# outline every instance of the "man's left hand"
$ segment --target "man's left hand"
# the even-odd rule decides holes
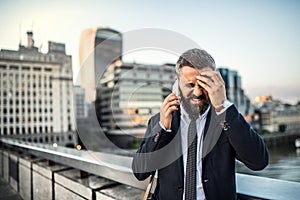
[[[212,105],[215,108],[221,107],[220,106],[226,98],[226,94],[225,85],[224,81],[221,75],[218,71],[203,71],[205,72],[201,72],[200,76],[196,76],[197,80],[197,83],[207,91]]]

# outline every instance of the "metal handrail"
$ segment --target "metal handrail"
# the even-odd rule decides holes
[[[52,145],[26,142],[12,139],[2,138],[0,140],[5,144],[26,150],[30,154],[34,155],[38,157],[47,159],[57,163],[65,165],[96,175],[127,185],[144,190],[147,185],[147,180],[141,182],[136,179],[133,174],[131,168],[132,157],[126,156],[122,156],[113,154],[83,150],[78,150],[59,146],[53,147]]]
[[[15,147],[27,152],[30,154],[43,158],[84,171],[127,185],[143,190],[147,188],[148,179],[144,181],[138,181],[133,175],[131,167],[132,157],[128,156],[123,156],[107,153],[83,150],[77,151],[79,150],[63,147],[54,147],[48,144],[42,144],[25,142],[13,139],[0,138],[1,142],[6,145]],[[299,199],[300,195],[300,183],[256,176],[241,174],[237,173],[236,177],[237,185],[237,192],[242,198],[240,199],[282,199],[286,200]]]

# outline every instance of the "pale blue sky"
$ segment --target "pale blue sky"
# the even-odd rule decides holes
[[[238,71],[242,78],[242,83],[246,93],[252,101],[258,95],[271,95],[275,98],[291,102],[300,101],[300,82],[298,77],[300,73],[300,1],[294,0],[262,0],[240,1],[235,0],[227,1],[190,1],[168,0],[164,1],[154,0],[87,0],[83,1],[69,0],[25,0],[1,0],[0,5],[1,16],[0,21],[0,49],[17,49],[21,34],[22,44],[27,45],[26,31],[33,29],[35,43],[38,47],[42,46],[42,51],[46,53],[48,40],[66,43],[67,53],[73,56],[74,79],[76,79],[79,67],[78,56],[78,42],[81,31],[89,27],[109,27],[122,32],[145,28],[154,28],[167,29],[182,34],[196,42],[214,56],[218,66],[225,66]],[[155,58],[143,57],[136,57],[136,61],[159,63],[166,62],[159,57]],[[175,61],[170,58],[171,63]]]

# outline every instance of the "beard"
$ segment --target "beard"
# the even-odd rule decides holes
[[[185,96],[184,98],[181,91],[180,95],[181,94],[182,105],[185,110],[189,115],[191,119],[199,117],[199,113],[201,115],[206,111],[210,104],[210,100],[208,96],[204,93],[203,93],[199,96],[198,97],[192,94],[191,94],[185,98]],[[196,99],[203,101],[202,102],[201,104],[191,104],[189,100]]]

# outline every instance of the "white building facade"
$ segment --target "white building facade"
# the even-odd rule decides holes
[[[37,48],[33,46],[32,32],[27,32],[29,42],[27,47],[20,45],[18,51],[4,50],[0,50],[0,117],[0,136],[6,136],[17,137],[27,141],[56,143],[60,144],[75,143],[76,137],[74,137],[75,129],[73,110],[73,89],[71,56],[65,54],[65,45],[60,43],[49,42],[48,54],[40,53]]]

